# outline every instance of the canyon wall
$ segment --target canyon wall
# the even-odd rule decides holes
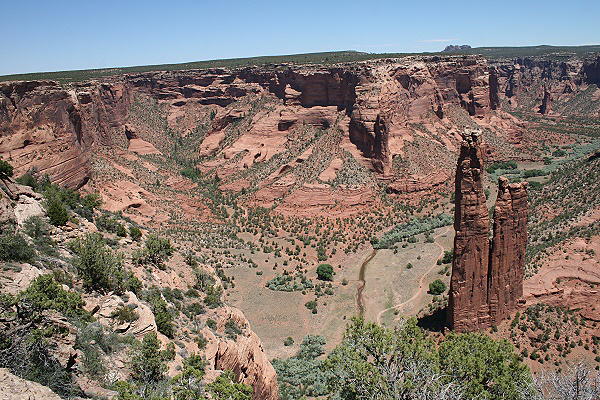
[[[454,252],[448,310],[448,323],[454,330],[462,332],[479,330],[496,325],[510,314],[515,309],[518,299],[522,296],[527,238],[527,199],[526,182],[512,184],[504,177],[499,178],[498,196],[494,210],[493,235],[490,242],[489,235],[490,223],[482,181],[484,170],[481,138],[479,132],[466,132],[461,147],[455,181],[456,191]]]

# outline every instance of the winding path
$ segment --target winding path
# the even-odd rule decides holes
[[[424,283],[425,278],[430,274],[432,270],[439,266],[437,264],[437,259],[439,259],[444,252],[444,249],[438,242],[433,243],[440,249],[440,253],[431,267],[421,277],[419,281],[419,287],[416,293],[409,299],[401,303],[394,305],[379,312],[376,319],[377,324],[380,324],[381,316],[387,311],[400,308],[412,302],[422,295],[425,288]],[[448,233],[449,228],[446,228],[444,231],[435,236],[436,239]],[[368,258],[367,262],[371,260]],[[361,271],[362,273],[362,266]]]

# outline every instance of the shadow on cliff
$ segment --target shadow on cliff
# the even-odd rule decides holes
[[[437,332],[441,332],[448,327],[446,320],[447,308],[438,309],[431,314],[418,318],[417,325],[423,329],[428,331]]]

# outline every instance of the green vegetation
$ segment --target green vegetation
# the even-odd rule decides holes
[[[164,263],[173,255],[175,249],[173,247],[169,239],[154,234],[150,234],[147,238],[143,249],[135,253],[133,257],[135,263],[143,265],[148,264],[152,265],[160,269],[165,269],[166,267]]]
[[[13,175],[14,169],[13,171],[13,166],[6,161],[1,159],[0,160],[0,179],[5,180],[6,180],[12,177]]]
[[[3,229],[0,235],[0,261],[32,262],[35,257],[35,253],[32,247],[27,242],[25,238],[20,234],[11,232],[13,229]]]
[[[34,279],[27,289],[15,296],[0,294],[0,368],[7,368],[16,375],[26,379],[41,383],[65,398],[79,395],[80,391],[69,373],[55,357],[56,344],[55,337],[62,337],[65,333],[65,325],[48,316],[54,314],[65,317],[72,323],[83,323],[91,321],[91,316],[83,308],[84,303],[79,294],[66,290],[49,275],[43,275]]]
[[[144,297],[146,301],[150,304],[155,317],[158,331],[166,336],[170,338],[174,338],[175,329],[173,321],[174,321],[174,316],[163,296],[158,290],[152,288]]]
[[[314,288],[314,285],[311,280],[307,278],[304,274],[297,270],[294,274],[287,272],[289,271],[284,271],[282,275],[277,275],[266,283],[266,287],[271,290],[278,291],[284,291],[288,292],[305,290]]]
[[[207,393],[210,393],[213,400],[251,400],[252,398],[253,390],[251,386],[241,383],[236,383],[234,375],[232,371],[225,371],[214,381],[206,386]]]
[[[327,380],[330,374],[323,369],[323,360],[318,358],[324,354],[325,339],[321,336],[308,335],[304,338],[299,351],[295,356],[285,360],[275,359],[272,363],[277,373],[279,387],[281,400],[292,400],[310,397],[316,397],[328,395]]]
[[[355,318],[347,329],[342,343],[335,348],[325,362],[325,367],[331,374],[328,382],[331,393],[345,399],[370,398],[371,393],[380,393],[380,398],[390,399],[397,398],[411,399],[424,398],[449,399],[459,398],[504,399],[526,399],[534,393],[530,372],[506,341],[496,341],[484,335],[473,333],[457,335],[452,333],[437,346],[416,323],[415,319],[408,320],[400,328],[388,329]]]
[[[141,289],[141,282],[129,271],[124,268],[123,263],[123,258],[121,254],[116,254],[108,247],[100,234],[96,233],[89,233],[81,238],[76,239],[69,243],[70,249],[74,252],[75,256],[72,262],[83,282],[85,290],[103,292],[114,291],[117,293],[122,293],[128,290],[136,292]]]
[[[445,292],[447,288],[445,283],[439,279],[436,279],[435,281],[429,284],[429,293],[433,295],[440,295]]]
[[[513,160],[509,161],[503,162],[497,162],[492,164],[486,168],[486,170],[489,174],[493,174],[494,173],[498,170],[513,170],[517,169],[517,162]]]
[[[319,280],[328,281],[332,281],[333,279],[334,272],[333,267],[329,264],[320,264],[317,268],[316,272]]]
[[[433,217],[424,217],[414,218],[409,222],[398,225],[393,229],[385,233],[377,242],[373,243],[373,247],[377,249],[390,248],[396,243],[404,239],[411,238],[418,234],[430,231],[437,228],[451,224],[454,221],[452,217],[446,214],[440,214]]]

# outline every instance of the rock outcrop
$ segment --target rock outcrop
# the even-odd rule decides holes
[[[489,309],[487,301],[489,245],[489,233],[490,225],[483,184],[483,157],[481,143],[481,138],[478,133],[468,132],[464,137],[459,156],[455,181],[455,215],[454,226],[456,233],[454,241],[454,257],[453,261],[448,314],[450,326],[459,331],[470,331],[489,324]]]
[[[8,369],[2,368],[0,370],[0,400],[59,400],[62,399],[49,388],[38,383],[26,380],[13,375]]]
[[[495,324],[507,317],[517,304],[517,300],[523,295],[523,288],[525,257],[525,252],[528,238],[527,233],[527,197],[526,182],[520,183],[509,183],[508,179],[500,176],[499,181],[498,195],[494,211],[493,234],[490,251],[488,289],[488,300],[490,311],[491,324]]]
[[[481,139],[478,132],[467,132],[462,143],[457,169],[455,182],[456,188],[454,253],[448,311],[448,323],[455,331],[472,331],[487,328],[497,324],[506,317],[515,309],[518,299],[522,296],[527,238],[527,198],[526,183],[509,183],[508,179],[500,176],[498,194],[494,212],[493,235],[489,240],[490,224],[483,184],[483,163]]]

